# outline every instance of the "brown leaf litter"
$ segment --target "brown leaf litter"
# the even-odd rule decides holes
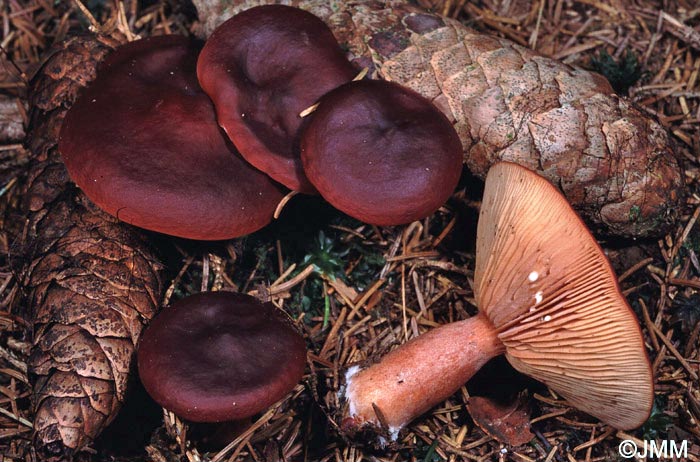
[[[527,446],[507,447],[482,432],[464,412],[469,396],[486,391],[476,381],[408,427],[399,442],[399,450],[382,453],[343,441],[335,435],[337,395],[347,365],[370,359],[439,324],[475,314],[469,280],[473,266],[473,226],[479,197],[463,187],[441,211],[420,223],[385,229],[345,222],[325,226],[326,234],[335,236],[333,251],[351,250],[337,275],[321,275],[298,258],[288,239],[268,235],[209,247],[178,243],[165,300],[205,289],[239,289],[271,297],[273,302],[289,311],[303,328],[310,347],[308,374],[288,398],[257,419],[253,427],[216,453],[201,452],[187,436],[187,427],[168,412],[142,449],[119,460],[275,460],[361,461],[428,460],[601,461],[614,459],[622,439],[645,440],[643,432],[618,432],[572,409],[550,391],[529,382],[517,385],[529,391],[530,424],[535,437]],[[497,34],[561,60],[585,66],[604,49],[614,58],[621,58],[627,49],[634,52],[646,74],[628,92],[644,111],[657,117],[678,143],[678,153],[684,160],[688,206],[678,227],[659,241],[603,242],[619,274],[623,290],[639,315],[656,376],[658,416],[660,439],[689,440],[689,460],[700,460],[700,399],[697,376],[700,365],[700,324],[697,315],[700,285],[699,232],[700,198],[696,185],[700,147],[700,95],[698,91],[700,10],[691,0],[656,1],[652,0],[417,0],[420,5],[461,20],[471,27]],[[0,235],[0,339],[0,451],[7,460],[38,460],[29,447],[31,421],[27,367],[29,345],[24,320],[19,316],[17,275],[10,270],[7,254],[14,250],[8,234],[19,226],[3,218]],[[3,22],[1,43],[11,61],[0,66],[0,91],[24,102],[27,81],[49,45],[91,25],[75,2],[53,2],[42,0],[10,0],[0,5]],[[136,0],[92,3],[95,24],[103,33],[118,30],[136,35],[187,32],[194,18],[191,6],[168,0],[153,1],[144,9]],[[22,201],[17,182],[28,156],[15,138],[0,148],[0,202],[4,208]],[[322,297],[311,300],[308,312],[300,308],[301,295],[318,282]],[[372,253],[383,258],[383,264],[362,272]],[[294,210],[296,197],[282,211],[282,223]],[[113,454],[104,449],[93,457],[105,461]],[[497,368],[493,374],[505,376],[510,372]]]

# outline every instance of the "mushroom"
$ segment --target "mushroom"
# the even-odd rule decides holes
[[[192,239],[209,240],[226,239],[251,233],[270,222],[276,206],[283,196],[282,188],[242,159],[217,124],[212,103],[198,85],[195,70],[200,45],[186,37],[173,35],[153,37],[129,43],[115,50],[100,67],[96,78],[83,92],[67,114],[60,132],[59,149],[71,177],[93,202],[107,212],[128,223],[154,231]]]
[[[303,375],[306,359],[305,342],[283,313],[270,303],[261,303],[253,297],[243,294],[219,291],[196,294],[177,301],[157,315],[145,331],[138,347],[137,360],[140,378],[146,390],[157,403],[185,420],[193,422],[227,422],[241,420],[255,415],[281,399],[294,388]]]
[[[301,155],[306,175],[323,197],[336,208],[364,222],[377,225],[394,225],[403,224],[426,217],[436,211],[450,196],[458,183],[462,168],[462,147],[458,136],[449,120],[426,99],[413,91],[394,83],[376,80],[365,80],[347,83],[323,96],[301,135]]]
[[[634,314],[619,290],[614,273],[598,244],[568,203],[550,183],[533,172],[511,163],[498,163],[488,173],[478,226],[474,294],[480,313],[469,319],[444,325],[421,335],[389,353],[378,363],[358,372],[354,367],[347,372],[347,416],[342,425],[350,433],[365,426],[380,427],[395,437],[403,426],[452,394],[492,357],[503,353],[515,369],[546,384],[575,407],[618,429],[635,429],[647,420],[653,404],[653,379],[640,328]]]
[[[314,104],[323,94],[352,79],[357,72],[346,58],[330,30],[323,21],[312,14],[297,8],[280,5],[267,5],[251,8],[233,17],[219,26],[208,39],[198,61],[197,70],[200,83],[214,102],[219,122],[246,160],[292,190],[311,193],[315,191],[304,174],[294,142],[302,120],[300,113]]]

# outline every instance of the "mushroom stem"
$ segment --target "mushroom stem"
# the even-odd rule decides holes
[[[346,395],[348,406],[348,416],[343,421],[343,430],[351,433],[368,424],[384,429],[395,439],[401,427],[453,394],[465,383],[490,359],[505,352],[505,347],[497,335],[497,331],[485,315],[479,314],[469,319],[440,326],[412,340],[384,356],[380,362],[356,373],[348,372]]]

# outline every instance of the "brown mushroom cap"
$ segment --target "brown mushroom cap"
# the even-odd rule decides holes
[[[220,422],[242,419],[260,412],[285,396],[301,379],[305,365],[306,351],[303,339],[282,312],[269,303],[263,304],[251,296],[230,292],[208,292],[190,296],[178,301],[158,314],[144,333],[138,348],[138,368],[143,385],[154,400],[180,417],[195,422]]]
[[[97,78],[84,91],[67,114],[60,133],[59,148],[71,177],[93,202],[106,211],[124,221],[143,228],[186,238],[208,240],[226,239],[250,233],[268,224],[283,194],[280,187],[241,158],[217,125],[212,103],[198,85],[195,70],[199,45],[185,37],[172,35],[148,38],[124,45],[112,53],[99,68]]]
[[[647,420],[653,404],[653,379],[638,321],[619,289],[614,272],[598,244],[569,204],[547,180],[517,164],[498,163],[489,171],[478,225],[474,289],[477,306],[490,319],[506,349],[506,357],[517,370],[544,383],[563,396],[574,406],[617,428],[624,429],[636,428]]]
[[[222,24],[211,34],[200,56],[197,69],[200,83],[215,103],[219,122],[244,157],[252,164],[292,190],[304,192],[314,192],[303,171],[297,150],[293,147],[302,119],[299,114],[314,104],[326,92],[352,79],[356,72],[343,53],[329,28],[317,17],[300,9],[281,5],[268,5],[251,8],[237,15]]]
[[[452,194],[459,180],[462,168],[462,149],[460,141],[452,125],[442,113],[426,99],[415,92],[394,83],[376,80],[350,82],[326,94],[301,134],[301,150],[305,172],[324,199],[340,210],[364,222],[379,225],[397,225],[423,218],[435,212]]]

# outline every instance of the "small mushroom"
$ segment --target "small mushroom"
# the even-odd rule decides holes
[[[376,80],[366,80],[347,83],[322,97],[319,105],[301,134],[301,154],[306,175],[323,197],[336,208],[364,222],[377,225],[394,225],[403,224],[426,217],[441,207],[453,192],[459,180],[462,169],[462,147],[458,136],[449,120],[426,99],[413,91],[394,83]]]
[[[71,177],[93,202],[107,212],[128,223],[147,229],[190,239],[215,240],[231,238],[251,233],[270,222],[276,206],[283,196],[282,188],[242,159],[217,124],[212,103],[198,85],[195,70],[200,45],[186,37],[173,35],[153,37],[129,43],[114,51],[99,68],[96,79],[84,90],[66,116],[60,134],[59,149]]]
[[[298,152],[293,146],[302,120],[300,113],[314,104],[323,94],[353,78],[356,71],[346,58],[330,30],[321,19],[300,9],[281,5],[266,5],[248,9],[223,23],[211,34],[200,56],[197,68],[200,83],[215,103],[219,122],[246,160],[292,190],[310,193],[316,192],[304,175]]]
[[[389,353],[378,363],[358,372],[351,370],[347,375],[347,417],[342,424],[349,433],[367,425],[382,428],[393,436],[406,424],[452,394],[492,357],[503,353],[515,369],[544,383],[565,398],[575,407],[618,429],[631,429],[642,425],[649,416],[653,401],[653,378],[637,319],[621,293],[610,265],[596,241],[562,195],[543,178],[524,168],[511,163],[498,163],[488,173],[478,226],[474,291],[479,314],[469,319],[444,325],[421,335]]]
[[[303,339],[282,312],[269,303],[264,304],[249,295],[221,291],[197,294],[177,301],[157,315],[145,331],[138,347],[137,360],[140,378],[146,390],[157,403],[185,420],[193,422],[227,422],[245,419],[259,413],[284,397],[301,380],[306,362],[306,351]]]

